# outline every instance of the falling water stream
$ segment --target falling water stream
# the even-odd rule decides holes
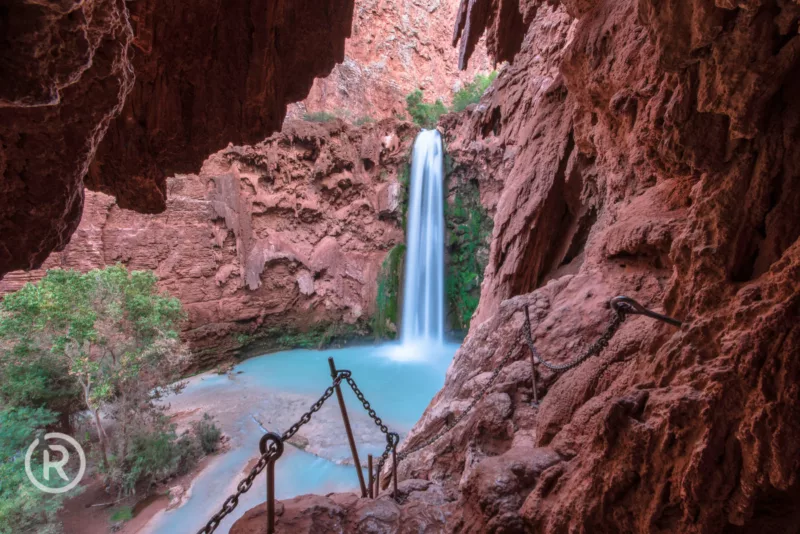
[[[174,510],[159,512],[144,530],[153,533],[196,532],[234,490],[257,452],[258,442],[263,429],[280,432],[286,429],[278,416],[285,407],[287,395],[299,397],[302,407],[310,405],[331,382],[326,358],[334,356],[337,367],[349,369],[373,407],[393,430],[404,436],[419,418],[430,401],[443,384],[446,370],[459,345],[444,340],[444,231],[443,150],[441,136],[437,130],[425,130],[419,134],[414,144],[408,217],[407,249],[400,342],[322,351],[296,350],[252,358],[239,364],[231,376],[219,376],[211,373],[193,378],[184,392],[172,400],[174,413],[208,410],[215,415],[231,441],[229,449],[215,458],[195,479],[184,503]],[[324,442],[325,435],[320,435],[305,449],[288,445],[276,465],[276,495],[281,500],[303,494],[357,490],[358,484],[354,467],[343,463],[349,458],[349,448],[340,444],[315,447],[315,440]],[[243,497],[235,511],[223,521],[217,532],[228,532],[232,524],[246,511],[264,500],[263,474]],[[354,427],[361,460],[369,453],[379,455],[385,443]],[[333,404],[333,413],[321,411],[314,416],[330,425],[323,434],[344,436],[334,398],[327,402]],[[358,424],[360,405],[346,386],[345,398],[354,426]]]
[[[444,166],[441,135],[437,130],[423,130],[416,138],[413,149],[406,249],[405,277],[401,331],[403,345],[423,345],[440,344],[444,341],[444,197],[443,188]]]

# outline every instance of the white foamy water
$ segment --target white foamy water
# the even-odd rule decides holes
[[[416,138],[413,149],[407,229],[405,271],[401,333],[401,340],[408,354],[420,353],[425,346],[442,344],[444,340],[444,185],[444,164],[442,140],[438,130],[423,130]]]

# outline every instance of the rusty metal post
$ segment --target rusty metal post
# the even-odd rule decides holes
[[[615,312],[619,314],[624,314],[643,315],[661,321],[665,322],[681,329],[683,322],[676,319],[653,311],[648,309],[632,298],[625,296],[618,296],[610,300],[610,305]]]
[[[356,446],[352,432],[343,396],[339,385],[336,385],[335,390],[340,407],[343,420],[355,466],[363,498],[367,498],[367,490],[363,475],[362,467],[360,463]],[[334,380],[337,376],[337,372],[333,358],[329,357],[328,359],[331,372],[331,376]]]
[[[374,499],[374,487],[373,464],[373,458],[372,454],[368,454],[368,470],[369,474],[368,481],[368,495],[370,499]]]
[[[398,499],[397,478],[397,466],[396,447],[396,443],[392,450],[392,456],[393,464],[392,468],[393,474],[392,472],[393,484],[393,498],[396,503]]]
[[[277,447],[274,455],[269,460],[266,467],[266,492],[267,520],[267,534],[275,534],[275,476],[274,471],[275,463],[282,454],[284,449],[281,437],[273,433],[268,433],[261,437],[259,447],[263,456],[269,448],[268,442],[272,441]]]
[[[538,395],[536,381],[537,377],[535,360],[535,356],[533,351],[530,346],[529,348],[531,363],[531,369],[533,400],[534,405],[538,406]],[[528,306],[524,306],[524,310],[526,317],[526,335],[530,338],[532,338],[532,333],[530,330],[530,320]]]
[[[267,466],[267,534],[274,534],[275,530],[275,495],[274,472],[275,461],[270,461]]]
[[[374,494],[374,498],[378,498],[380,491],[380,478],[381,464],[379,463],[377,470],[376,468],[375,477],[375,481],[374,485],[375,487]]]

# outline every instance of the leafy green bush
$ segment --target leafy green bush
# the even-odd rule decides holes
[[[70,415],[75,409],[75,399],[80,398],[80,388],[75,380],[69,375],[67,363],[54,358],[49,354],[34,352],[28,353],[15,359],[9,358],[4,361],[0,348],[0,402],[13,406],[31,406],[36,407],[45,406],[55,412]]]
[[[216,451],[219,445],[219,441],[222,435],[221,430],[217,426],[213,418],[209,414],[205,413],[202,419],[192,424],[192,431],[196,438],[202,451],[206,454],[210,454]]]
[[[10,407],[0,409],[0,534],[15,534],[21,532],[54,532],[58,530],[58,522],[56,516],[65,498],[80,492],[79,487],[64,494],[48,494],[34,487],[27,478],[24,465],[26,449],[37,438],[43,438],[45,427],[57,421],[54,413],[43,408]],[[41,473],[41,467],[34,454],[31,463],[31,471]],[[55,488],[63,483],[58,476],[53,482]],[[46,480],[39,481],[46,484]]]
[[[247,333],[239,333],[235,334],[234,338],[237,344],[244,346],[248,344],[252,341],[252,335],[251,335]]]
[[[109,457],[108,467],[101,468],[105,484],[116,491],[120,496],[134,494],[139,490],[147,491],[155,484],[171,477],[188,473],[202,455],[202,450],[198,441],[189,432],[179,436],[175,433],[175,425],[166,425],[166,418],[162,418],[154,429],[144,429],[133,434],[124,455]]]
[[[311,122],[326,123],[337,119],[336,115],[332,113],[324,111],[318,112],[311,112],[303,114],[303,120]]]
[[[441,115],[448,111],[442,101],[437,99],[434,103],[425,103],[423,91],[418,89],[406,96],[406,108],[413,122],[421,128],[430,129],[435,128],[438,121]]]
[[[373,117],[369,116],[362,116],[354,121],[355,126],[362,126],[375,123],[376,121]]]
[[[442,101],[437,99],[434,103],[425,103],[424,94],[420,88],[406,96],[406,108],[411,120],[421,128],[430,129],[435,128],[441,116],[448,112],[447,108]],[[481,97],[498,75],[496,71],[489,74],[477,74],[472,82],[468,83],[453,95],[453,103],[449,111],[458,112],[462,111],[471,104],[478,103]]]
[[[487,75],[481,74],[476,75],[472,82],[468,83],[461,89],[454,94],[453,98],[452,111],[457,112],[463,111],[469,105],[478,103],[485,92],[491,84],[497,77],[498,73],[495,71]]]
[[[110,518],[111,522],[122,522],[131,520],[133,517],[133,509],[128,506],[123,506],[113,512]]]

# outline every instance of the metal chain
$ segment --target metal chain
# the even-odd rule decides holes
[[[328,387],[323,394],[311,407],[307,412],[302,415],[300,419],[287,430],[281,437],[282,441],[285,442],[295,435],[298,430],[310,421],[313,414],[320,410],[325,401],[333,395],[336,387],[340,384],[342,380],[350,377],[350,371],[340,371],[330,387]]]
[[[390,432],[388,428],[377,414],[363,394],[352,377],[347,377],[346,379],[354,393],[375,424],[386,437],[387,445],[385,449],[381,455],[377,465],[378,472],[380,472],[389,455],[399,442],[400,438],[398,433]]]
[[[579,365],[589,358],[598,354],[607,347],[609,343],[626,318],[626,310],[621,306],[615,309],[616,313],[605,331],[600,337],[583,355],[564,365],[554,365],[542,359],[532,342],[529,318],[527,316],[523,329],[527,344],[540,363],[553,370],[563,372]],[[487,384],[479,391],[477,395],[463,412],[450,423],[446,425],[437,433],[411,449],[404,450],[397,456],[399,461],[433,444],[445,435],[462,421],[477,404],[491,387],[502,369],[508,362],[515,351],[512,348],[495,368]]]
[[[256,465],[252,468],[250,472],[237,486],[237,492],[226,499],[221,508],[207,523],[202,529],[198,531],[198,534],[209,534],[214,532],[224,518],[234,510],[238,504],[239,497],[250,489],[255,478],[263,471],[270,461],[272,456],[277,452],[276,448],[269,448],[259,459]]]
[[[254,480],[266,467],[277,451],[277,447],[273,444],[259,459],[248,475],[237,486],[237,492],[226,499],[221,508],[197,534],[210,534],[214,532],[224,517],[231,513],[238,506],[239,497],[250,489]],[[336,378],[320,397],[301,418],[282,434],[281,441],[285,442],[297,433],[299,429],[310,421],[313,414],[319,411],[326,400],[330,398],[341,381],[350,377],[350,371],[340,371]]]
[[[580,365],[588,359],[601,353],[608,345],[611,340],[627,317],[625,311],[621,309],[614,316],[614,317],[609,325],[597,341],[590,346],[584,354],[565,364],[553,364],[543,359],[533,343],[531,332],[531,327],[528,314],[526,313],[523,331],[526,343],[540,364],[556,372],[564,372]]]

